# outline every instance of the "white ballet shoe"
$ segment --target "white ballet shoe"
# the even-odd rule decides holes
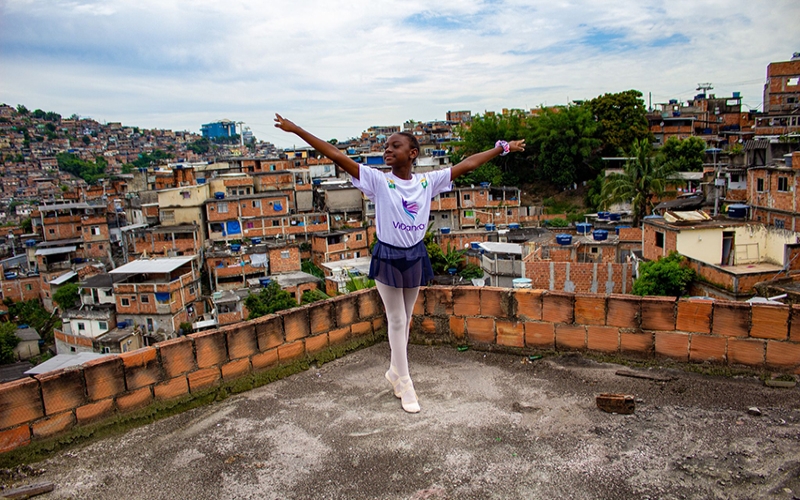
[[[420,408],[411,378],[409,376],[405,376],[399,378],[394,386],[396,395],[399,391],[401,400],[402,408],[409,413],[416,413],[420,411]]]
[[[385,374],[385,378],[389,381],[393,388],[394,394],[397,398],[401,398],[401,393],[397,389],[396,384],[400,377],[393,365],[391,365],[389,370]]]

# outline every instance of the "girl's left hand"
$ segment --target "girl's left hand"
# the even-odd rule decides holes
[[[509,152],[519,152],[524,151],[525,147],[525,141],[524,139],[522,140],[514,141],[510,141],[509,144]]]

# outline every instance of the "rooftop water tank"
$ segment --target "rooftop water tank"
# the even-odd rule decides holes
[[[512,280],[512,287],[519,289],[525,288],[523,289],[528,289],[532,288],[532,280],[528,278],[516,278]]]
[[[621,215],[618,213],[609,213],[609,220],[612,221],[618,221],[621,219]]]
[[[560,245],[570,245],[572,242],[572,236],[569,234],[560,234],[556,235],[556,242]]]
[[[496,225],[492,223],[486,223],[485,226],[486,231],[495,231],[496,229]]]
[[[484,188],[488,188],[490,185],[490,183],[488,182],[481,182],[480,185],[480,187]]]
[[[597,229],[593,231],[593,239],[596,241],[603,241],[607,240],[608,235],[608,231],[606,230],[601,229]]]
[[[598,212],[597,215],[598,219],[601,220],[608,220],[609,218],[609,212],[603,212],[605,211],[601,212]]]
[[[259,278],[259,285],[263,288],[265,288],[269,286],[272,280],[270,279],[272,278]]]
[[[575,227],[576,225],[577,234],[585,235],[590,233],[592,228],[592,224],[586,223],[576,223]]]
[[[509,223],[508,226],[509,229],[513,230],[520,229],[520,224],[518,223]]]
[[[241,247],[241,244],[235,243],[230,245],[232,251],[236,252],[240,251]]]
[[[251,238],[251,243],[255,245],[256,244],[260,244],[262,240],[260,239],[262,238],[255,237],[253,238]]]
[[[24,243],[26,247],[32,247],[36,245],[37,241],[34,239],[29,239],[24,241]]]
[[[471,248],[475,250],[479,250],[480,248],[480,242],[471,242]]]
[[[442,227],[440,228],[441,234],[449,234],[450,232],[450,227]]]
[[[225,193],[223,192],[215,192],[214,195],[215,199],[224,199],[225,197]]]
[[[206,183],[206,179],[204,178],[197,178],[196,181],[198,185],[201,185]]]
[[[729,218],[735,218],[737,219],[746,218],[748,209],[748,205],[738,204],[733,204],[728,207],[727,213]]]

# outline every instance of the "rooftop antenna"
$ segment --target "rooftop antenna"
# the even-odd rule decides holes
[[[706,94],[707,90],[710,90],[714,88],[711,83],[698,83],[698,86],[696,90],[701,91],[702,91],[703,98],[706,98]]]

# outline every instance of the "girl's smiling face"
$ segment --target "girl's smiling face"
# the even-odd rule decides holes
[[[412,147],[411,142],[408,138],[401,134],[393,134],[387,140],[384,145],[384,149],[383,156],[385,164],[391,167],[402,167],[410,164],[418,157],[419,153],[418,149]]]

